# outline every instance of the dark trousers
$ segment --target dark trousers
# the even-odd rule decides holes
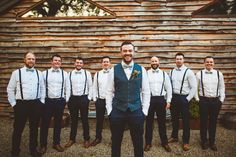
[[[29,138],[29,149],[31,152],[35,151],[38,143],[38,127],[40,118],[40,114],[42,105],[39,99],[36,100],[17,100],[16,104],[14,107],[14,123],[13,127],[12,144],[12,155],[18,155],[20,151],[20,148],[21,138],[27,119],[29,119],[29,127],[30,131]]]
[[[126,125],[128,124],[130,131],[131,136],[134,148],[134,156],[137,157],[143,157],[143,126],[145,117],[143,113],[141,108],[136,110],[132,112],[129,109],[125,112],[119,110],[113,107],[112,111],[109,116],[111,130],[112,138],[112,157],[120,157],[121,150],[121,146],[124,130]]]
[[[202,143],[206,143],[207,141],[207,129],[208,131],[209,137],[209,141],[210,145],[213,145],[215,142],[216,126],[217,122],[217,118],[222,104],[219,98],[212,98],[200,97],[200,103],[199,101],[200,109],[200,131],[201,141]]]
[[[101,141],[102,137],[103,121],[104,121],[105,109],[106,104],[105,99],[97,99],[96,104],[95,102],[96,110],[96,138],[100,139]]]
[[[182,95],[173,94],[171,104],[171,112],[172,128],[173,128],[171,137],[176,138],[178,138],[179,122],[180,115],[182,117],[183,125],[183,134],[182,139],[184,144],[188,144],[189,143],[190,135],[189,118],[190,118],[189,107],[189,103],[187,99],[185,98],[188,96]]]
[[[88,109],[89,101],[86,94],[82,96],[71,96],[69,100],[68,106],[70,113],[71,121],[71,125],[70,140],[75,141],[76,139],[77,130],[78,126],[79,112],[80,112],[82,123],[83,130],[83,134],[84,140],[88,140],[90,139],[89,132],[88,114]]]
[[[151,145],[152,141],[153,133],[153,126],[154,116],[156,112],[157,117],[158,127],[159,135],[161,140],[161,144],[164,145],[165,145],[169,142],[167,141],[166,128],[166,123],[165,125],[166,119],[166,102],[164,98],[164,96],[153,96],[155,97],[151,97],[150,105],[148,113],[148,115],[146,118],[146,127],[145,136],[146,144],[147,144]]]
[[[40,133],[40,142],[41,146],[47,146],[47,141],[49,125],[52,117],[54,117],[54,125],[53,140],[53,144],[60,144],[61,125],[64,108],[66,103],[64,98],[53,99],[47,98],[45,100],[45,104],[43,108],[42,115],[42,121]]]

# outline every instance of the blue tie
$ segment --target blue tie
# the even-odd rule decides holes
[[[206,71],[205,70],[205,74],[212,74],[212,72]]]
[[[34,72],[34,69],[31,69],[27,68],[26,71],[29,72]]]
[[[75,74],[81,74],[81,71],[75,71]]]

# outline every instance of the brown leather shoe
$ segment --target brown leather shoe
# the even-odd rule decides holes
[[[41,147],[39,151],[42,155],[46,153],[47,149],[47,147],[45,146],[41,146]]]
[[[183,144],[183,150],[186,151],[190,150],[190,148],[189,144]]]
[[[172,136],[169,140],[168,138],[168,143],[173,143],[178,142],[178,138],[173,138]]]
[[[209,148],[207,147],[209,147],[207,143],[201,143],[202,150],[205,150]]]
[[[171,152],[172,151],[168,144],[162,146],[166,151],[167,152]]]
[[[63,152],[64,150],[64,148],[59,144],[55,144],[57,145],[53,145],[53,149],[57,150],[59,152]]]
[[[97,138],[89,145],[91,146],[95,146],[100,143],[101,143],[101,139]]]
[[[66,143],[65,148],[68,148],[72,146],[75,142],[76,141],[70,140]]]
[[[217,148],[215,144],[211,145],[210,144],[210,149],[214,151],[217,151]]]
[[[145,152],[149,151],[150,151],[150,150],[152,146],[153,145],[147,144],[146,144],[144,148],[144,151],[147,151]]]
[[[91,141],[87,140],[85,141],[84,142],[84,148],[89,148],[90,144],[90,142]]]

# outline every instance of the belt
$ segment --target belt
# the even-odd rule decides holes
[[[200,99],[211,100],[218,100],[220,98],[218,97],[206,97],[200,96]]]

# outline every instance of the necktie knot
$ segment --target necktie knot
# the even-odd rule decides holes
[[[29,72],[34,72],[34,69],[31,69],[27,68],[26,71]]]

